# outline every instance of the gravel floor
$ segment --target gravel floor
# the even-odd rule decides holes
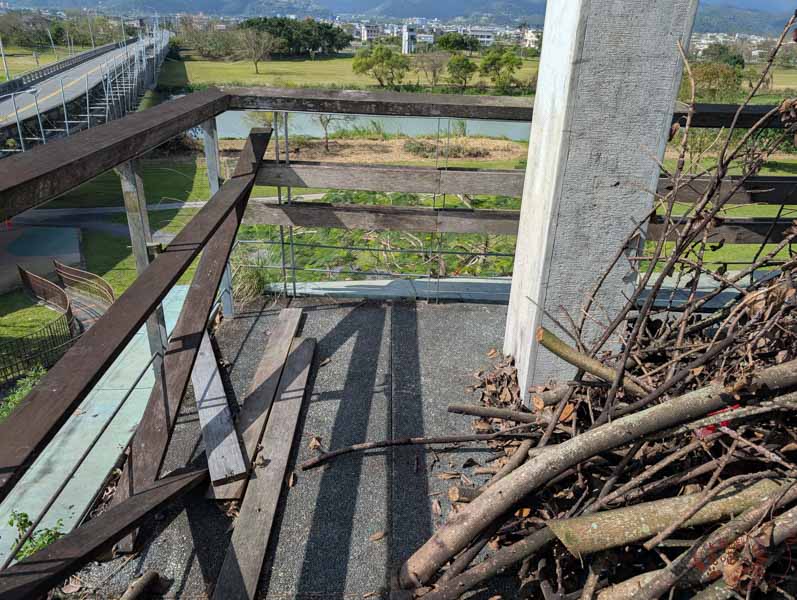
[[[440,304],[385,302],[335,302],[316,298],[294,300],[291,305],[305,309],[300,335],[318,340],[310,382],[289,467],[315,454],[308,446],[312,436],[320,437],[324,448],[335,448],[367,440],[469,431],[469,418],[447,413],[447,403],[476,400],[464,390],[477,370],[489,367],[488,349],[501,347],[506,306],[481,304]],[[447,502],[443,500],[449,483],[436,475],[442,471],[457,470],[468,457],[481,462],[487,454],[470,446],[430,451],[410,446],[343,457],[321,469],[296,473],[295,486],[283,493],[262,576],[259,597],[267,599],[308,598],[331,600],[384,597],[395,568],[436,529],[446,516],[434,510],[439,497],[445,514]],[[143,550],[137,557],[90,565],[80,573],[86,591],[96,587],[96,597],[117,598],[137,575],[152,567],[168,580],[162,591],[164,597],[207,598],[229,542],[232,523],[222,508],[204,499],[202,490],[197,490],[149,520],[142,529]],[[240,309],[235,318],[223,322],[216,339],[223,358],[228,362],[229,388],[241,402],[283,304],[265,300]],[[204,460],[193,398],[189,393],[180,415],[166,463],[167,470],[191,462],[200,465]],[[501,590],[483,590],[476,596],[486,598]],[[514,597],[504,589],[504,598]]]

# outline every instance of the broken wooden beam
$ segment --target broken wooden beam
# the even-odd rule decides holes
[[[278,397],[272,406],[262,441],[262,449],[256,459],[246,494],[244,498],[230,544],[217,580],[213,598],[217,600],[255,598],[259,579],[281,492],[306,389],[315,348],[315,340],[297,338],[293,343],[280,382]]]
[[[244,477],[248,471],[242,452],[218,366],[217,358],[209,336],[206,331],[202,338],[198,354],[191,375],[203,443],[207,459],[211,483],[223,483]]]
[[[0,572],[0,597],[4,600],[29,600],[46,594],[50,589],[78,571],[95,556],[141,523],[149,514],[187,492],[204,481],[208,472],[203,469],[173,473],[132,497],[102,513],[29,557]]]
[[[268,339],[265,353],[259,364],[238,418],[238,429],[242,442],[244,459],[248,469],[250,469],[266,425],[267,418],[279,386],[280,378],[301,319],[301,309],[286,308],[280,312],[278,322]],[[208,496],[220,500],[233,500],[242,498],[249,480],[245,479],[211,487],[208,492]]]

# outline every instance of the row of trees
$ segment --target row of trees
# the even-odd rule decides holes
[[[0,36],[6,45],[12,45],[30,49],[47,48],[53,43],[59,46],[92,46],[92,37],[95,44],[100,45],[120,40],[122,36],[122,27],[119,20],[114,20],[98,15],[87,15],[77,11],[68,12],[66,18],[49,18],[39,14],[17,11],[10,11],[0,16]],[[136,29],[127,27],[125,33],[128,37],[135,35]]]
[[[307,57],[314,58],[319,55],[331,55],[339,52],[348,46],[352,38],[347,32],[336,26],[311,19],[297,20],[278,17],[266,18],[248,19],[234,29],[217,29],[212,26],[207,29],[197,29],[188,18],[181,25],[181,31],[187,43],[203,57],[213,59],[234,59],[249,60],[253,62],[256,72],[259,72],[259,63],[268,60],[274,55],[290,57]]]
[[[415,55],[412,60],[384,44],[360,49],[354,59],[352,66],[355,73],[366,75],[374,78],[380,87],[398,88],[404,81],[412,69],[424,76],[431,87],[436,87],[444,80],[456,86],[462,90],[466,90],[477,73],[489,79],[498,92],[503,93],[520,90],[533,91],[536,86],[536,75],[524,84],[516,76],[517,72],[522,66],[522,59],[510,48],[496,46],[489,48],[478,63],[462,53],[431,52]]]

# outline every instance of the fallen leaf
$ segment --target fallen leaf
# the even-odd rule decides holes
[[[437,477],[442,480],[461,479],[461,473],[443,471],[443,472],[437,473]]]
[[[381,594],[378,592],[369,592],[363,595],[363,599],[377,597]]]
[[[319,367],[321,367],[325,366],[330,363],[331,363],[331,359],[330,357],[326,357],[320,362]]]
[[[435,514],[439,516],[442,515],[442,509],[440,501],[438,499],[434,499],[432,503],[432,510]]]
[[[503,597],[499,594],[497,595],[492,596],[487,600],[502,600]]]
[[[744,568],[741,561],[735,561],[731,562],[726,562],[722,569],[723,579],[727,586],[734,590],[737,587],[744,573]]]
[[[369,538],[370,541],[374,542],[378,541],[382,539],[386,536],[386,532],[384,531],[380,531],[371,535]]]
[[[487,353],[487,357],[489,358],[493,358],[497,356],[498,354],[498,352],[496,348],[491,348]]]
[[[318,450],[322,448],[321,442],[321,438],[316,436],[313,436],[310,441],[309,445],[309,449],[314,450]]]
[[[67,583],[63,587],[62,585],[61,591],[66,594],[72,594],[76,593],[82,589],[82,585],[80,582],[80,580],[72,576]]]
[[[294,486],[296,482],[296,477],[295,472],[292,472],[289,477],[288,482],[288,487],[290,488],[294,487]]]
[[[516,510],[515,516],[519,517],[520,518],[525,518],[530,516],[531,514],[531,509],[529,508],[522,508],[517,511]]]

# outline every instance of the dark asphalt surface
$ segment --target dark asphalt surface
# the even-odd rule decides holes
[[[356,302],[341,303],[316,299],[298,299],[291,304],[305,308],[300,336],[317,338],[318,345],[311,374],[311,394],[306,397],[289,469],[315,453],[307,447],[313,435],[321,438],[324,448],[335,448],[368,440],[470,431],[470,418],[447,413],[447,404],[477,399],[465,391],[476,371],[490,366],[486,353],[502,342],[506,307],[501,305]],[[488,454],[472,446],[431,452],[412,446],[343,457],[323,468],[297,473],[294,487],[284,491],[261,579],[259,597],[271,600],[294,598],[325,600],[386,597],[390,578],[396,567],[436,529],[446,516],[435,515],[431,504],[440,497],[444,514],[449,508],[444,496],[450,483],[437,477],[438,472],[459,469],[468,457],[481,462]],[[134,577],[151,567],[170,581],[165,597],[205,598],[211,590],[228,544],[232,523],[219,506],[205,500],[200,489],[149,520],[142,533],[145,544],[140,555],[122,566],[122,559],[87,567],[80,575],[85,587],[101,583],[96,597],[118,597]],[[239,402],[249,385],[281,306],[268,300],[239,311],[235,319],[222,323],[217,340],[229,368],[230,383]],[[165,468],[204,462],[193,399],[189,393],[180,415]],[[493,589],[480,591],[475,597],[485,599],[502,590]],[[386,532],[380,541],[369,540],[376,532]]]

